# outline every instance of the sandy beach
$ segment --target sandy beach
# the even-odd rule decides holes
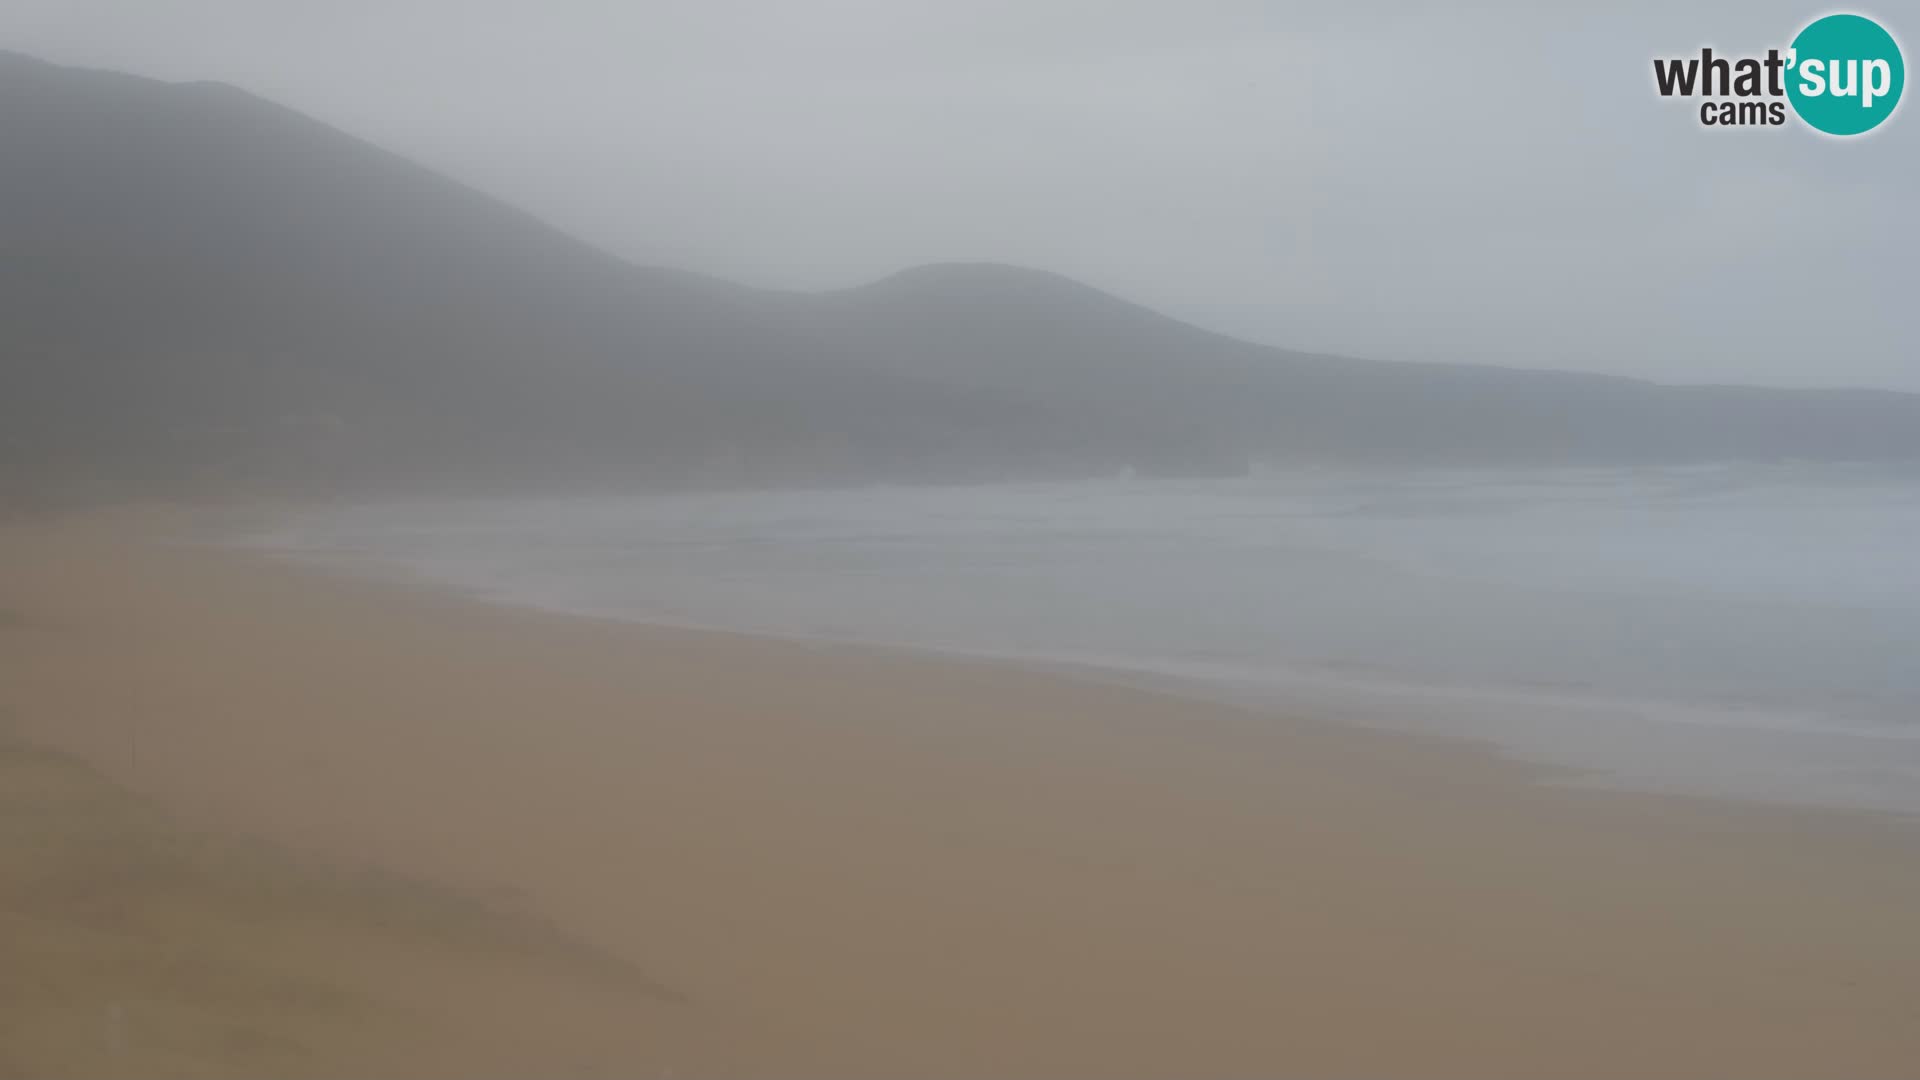
[[[991,665],[516,611],[406,586],[343,579],[228,550],[173,543],[191,519],[151,510],[0,524],[0,1076],[1172,1077],[1176,1076],[1761,1077],[1920,1076],[1920,828],[1907,821],[1552,786],[1553,777],[1466,743],[1373,733]]]

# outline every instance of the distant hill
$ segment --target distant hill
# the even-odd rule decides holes
[[[1251,458],[1454,463],[1656,462],[1733,458],[1883,459],[1920,457],[1920,397],[1880,392],[1671,387],[1611,377],[1329,358],[1252,345],[1190,326],[1052,274],[995,265],[924,266],[858,289],[823,294],[769,293],[687,273],[629,265],[490,198],[313,120],[223,85],[166,83],[0,55],[0,485],[76,487],[100,493],[236,487],[795,482],[1243,469]]]

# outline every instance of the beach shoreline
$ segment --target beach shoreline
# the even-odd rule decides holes
[[[1808,515],[1807,475],[1748,472],[1701,496],[1690,473],[1568,475],[1560,473],[1369,477],[1273,473],[1259,481],[997,484],[961,487],[374,501],[295,509],[216,539],[332,570],[441,588],[519,608],[1014,664],[1282,714],[1482,742],[1511,757],[1579,775],[1572,782],[1636,790],[1920,816],[1920,694],[1904,644],[1920,638],[1912,563],[1873,538],[1896,534],[1914,491],[1897,483],[1852,489],[1839,516]]]
[[[0,1072],[91,1076],[161,1064],[189,1075],[276,1074],[517,1075],[548,1046],[578,1075],[1099,1076],[1237,1075],[1692,1076],[1897,1075],[1920,1059],[1919,829],[1867,815],[1540,785],[1555,773],[1461,741],[1362,730],[1009,665],[516,610],[421,588],[327,574],[253,553],[163,542],[198,526],[198,514],[160,509],[0,524],[0,762],[59,754],[59,791],[114,789],[176,836],[265,845],[277,860],[399,879],[507,920],[432,938],[393,926],[377,899],[279,884],[234,917],[174,922],[206,896],[177,886],[246,871],[251,857],[217,858],[156,884],[98,869],[127,893],[83,918],[34,903],[70,848],[41,834],[0,900],[23,1023],[89,1043],[5,1037]],[[346,1043],[302,997],[245,1021],[257,1038],[220,1040],[220,999],[198,982],[131,981],[138,994],[179,1000],[103,1059],[100,1004],[127,995],[125,968],[100,962],[142,944],[191,958],[222,954],[267,940],[293,970],[311,972],[316,940],[332,950],[323,979],[368,990],[365,1009],[435,1017],[437,1025]],[[4,795],[44,808],[95,862],[162,841],[95,842],[101,827],[63,817],[38,765]],[[479,1020],[533,1057],[456,1051],[462,1025]],[[560,962],[584,954],[643,975],[644,994]],[[389,978],[426,962],[468,974],[461,980]]]

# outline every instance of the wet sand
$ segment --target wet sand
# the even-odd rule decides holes
[[[334,578],[240,553],[159,543],[185,521],[146,511],[0,525],[0,1075],[767,1076],[1908,1076],[1920,1069],[1920,831],[1909,821],[1544,786],[1546,775],[1466,743],[1366,732],[997,666],[506,610],[418,589]]]

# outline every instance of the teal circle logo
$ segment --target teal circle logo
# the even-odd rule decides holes
[[[1904,61],[1897,43],[1890,33],[1873,20],[1855,14],[1836,14],[1817,19],[1802,30],[1792,42],[1787,95],[1798,117],[1817,130],[1836,137],[1864,134],[1885,121],[1898,105],[1904,85]]]

